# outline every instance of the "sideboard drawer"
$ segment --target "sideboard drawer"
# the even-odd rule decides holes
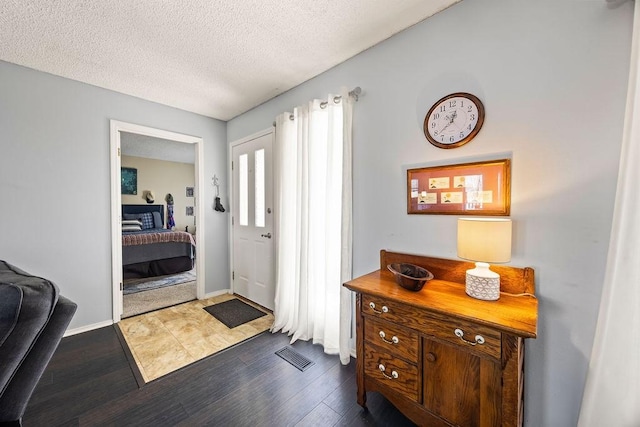
[[[365,294],[362,297],[362,312],[377,318],[385,320],[402,325],[411,326],[417,323],[412,318],[420,316],[419,312],[408,305]]]
[[[501,357],[501,333],[493,329],[457,319],[447,320],[441,320],[425,317],[428,333],[433,336],[447,341],[455,345],[467,347],[470,352],[482,354],[498,359]]]
[[[378,351],[373,347],[366,346],[365,350],[364,365],[364,374],[372,378],[412,400],[418,403],[419,389],[419,374],[418,367],[395,357],[388,353]]]
[[[501,335],[499,331],[470,322],[451,318],[444,319],[422,312],[418,309],[411,306],[382,298],[364,294],[362,298],[362,312],[375,318],[389,321],[450,342],[459,345],[468,347],[470,351],[482,355],[486,355],[497,359],[501,358]]]
[[[417,363],[420,339],[418,333],[409,329],[401,327],[395,324],[376,319],[366,318],[364,324],[364,337],[366,341],[373,344],[390,353],[406,359],[411,362]]]

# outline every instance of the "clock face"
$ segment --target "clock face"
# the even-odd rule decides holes
[[[452,148],[461,146],[470,141],[479,131],[482,126],[484,119],[484,108],[480,100],[473,95],[466,93],[455,93],[444,97],[435,103],[426,116],[424,122],[424,133],[430,143],[440,148]]]

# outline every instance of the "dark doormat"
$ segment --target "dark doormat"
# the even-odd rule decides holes
[[[238,299],[234,299],[220,303],[205,307],[204,308],[207,312],[231,329],[248,322],[266,315],[266,313],[251,306]]]

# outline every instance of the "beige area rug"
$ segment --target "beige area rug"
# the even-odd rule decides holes
[[[255,308],[265,311],[267,315],[230,329],[203,309],[204,307],[237,298],[229,293],[204,300],[197,300],[122,320],[118,325],[131,352],[142,377],[145,382],[149,382],[252,337],[269,329],[273,323],[273,315],[259,306],[252,304]]]
[[[125,295],[123,295],[123,313],[122,318],[126,318],[182,303],[196,299],[196,281],[181,284]]]

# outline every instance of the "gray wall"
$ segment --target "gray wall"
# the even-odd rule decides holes
[[[540,307],[537,339],[527,341],[526,368],[526,421],[529,426],[575,426],[591,349],[605,268],[623,125],[632,25],[633,1],[609,10],[604,1],[563,1],[486,0],[464,1],[228,123],[228,142],[269,127],[278,113],[344,86],[361,86],[364,92],[354,111],[354,275],[360,275],[378,268],[378,250],[382,248],[456,259],[456,217],[406,215],[406,168],[505,156],[512,156],[512,218],[515,226],[512,265],[534,267]],[[421,130],[424,114],[438,98],[458,90],[476,94],[487,108],[484,126],[473,142],[456,149],[442,150],[429,145]]]
[[[83,327],[112,319],[109,120],[113,119],[201,137],[204,141],[204,161],[205,203],[209,206],[213,205],[214,189],[210,182],[214,174],[225,178],[227,174],[226,124],[220,121],[0,61],[0,258],[29,272],[53,280],[64,295],[78,303],[78,310],[69,328]],[[206,293],[229,287],[227,215],[206,208]]]

